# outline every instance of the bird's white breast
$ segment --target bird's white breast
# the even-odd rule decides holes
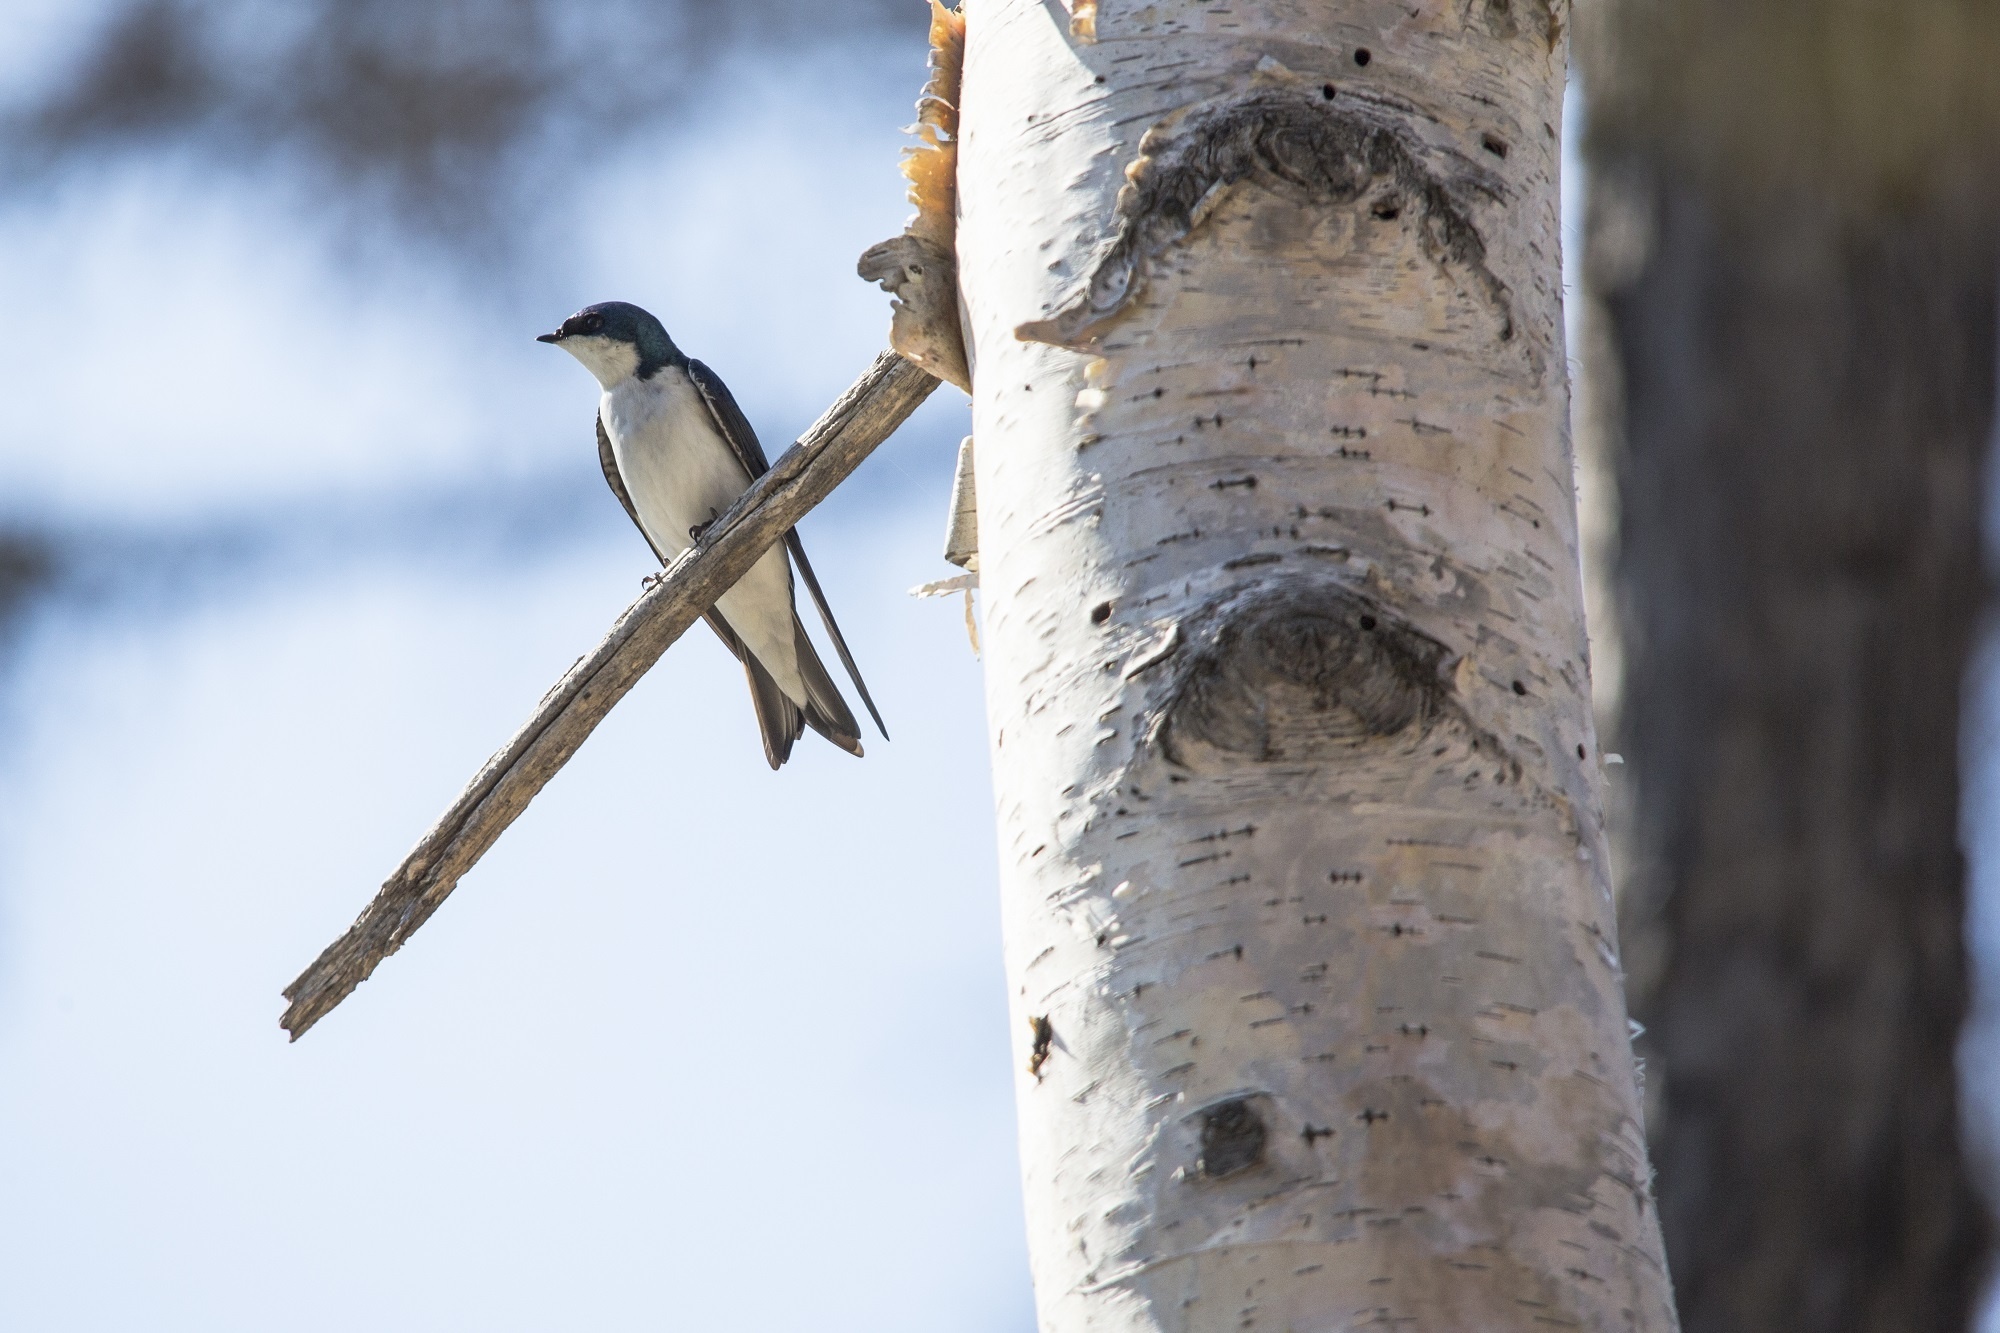
[[[752,481],[714,425],[705,403],[685,372],[669,365],[647,380],[630,377],[604,392],[601,409],[619,469],[649,537],[669,557],[690,545],[689,530],[724,512]]]
[[[600,410],[619,470],[642,526],[657,549],[669,558],[691,545],[690,529],[725,513],[753,481],[719,432],[703,398],[683,370],[667,365],[645,380],[630,376],[603,392]],[[772,547],[717,605],[727,620],[789,696],[803,704],[805,693],[797,665],[790,569],[782,544]]]

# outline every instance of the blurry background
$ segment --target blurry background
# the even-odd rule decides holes
[[[354,917],[382,876],[636,589],[648,556],[597,473],[582,369],[530,339],[589,300],[637,300],[728,379],[773,452],[798,433],[883,344],[888,299],[852,276],[859,250],[901,228],[900,127],[923,77],[923,11],[900,1],[7,0],[0,13],[0,1079],[0,1328],[34,1330],[733,1328],[1024,1333],[1033,1327],[1016,1182],[980,679],[955,604],[909,601],[905,588],[950,572],[937,555],[962,398],[946,388],[803,529],[895,736],[860,764],[809,741],[780,778],[765,770],[738,668],[701,632],[667,655],[414,943],[296,1048],[276,1028],[280,988]],[[1984,606],[1980,487],[1992,416],[1995,235],[1979,180],[1981,8],[1974,0],[1628,3],[1581,12],[1592,125],[1574,113],[1565,208],[1571,257],[1590,252],[1572,305],[1605,725],[1633,762],[1612,772],[1664,1218],[1690,1330],[1961,1327],[1986,1251],[1984,1168],[1954,1130],[1966,880],[1953,848],[1995,826],[1992,724],[1955,706]],[[1993,1139],[1996,1037],[1986,1019],[1963,1047],[1972,1145]],[[1991,853],[1972,862],[1976,957],[2000,958]]]
[[[1622,946],[1647,1076],[1648,1126],[1662,1226],[1685,1333],[1907,1333],[1968,1327],[1991,1259],[1996,1003],[1976,998],[1967,938],[1990,976],[2000,947],[1995,901],[1995,673],[1980,661],[1989,603],[1990,479],[2000,324],[2000,6],[1989,0],[1591,0],[1576,7],[1589,203],[1582,239],[1580,439],[1599,480],[1596,630],[1618,639],[1594,672],[1608,743],[1630,761],[1613,785]]]
[[[925,60],[922,9],[867,4],[10,2],[0,6],[0,640],[0,1328],[18,1330],[830,1329],[1020,1333],[1033,1327],[1018,1192],[979,669],[955,603],[911,601],[908,586],[955,572],[937,554],[964,398],[946,389],[803,529],[895,738],[860,763],[810,740],[780,777],[765,768],[740,670],[703,630],[670,653],[410,948],[297,1047],[278,1030],[279,989],[348,923],[411,843],[637,590],[651,559],[597,472],[588,374],[532,337],[593,299],[637,300],[728,380],[774,453],[806,426],[884,345],[888,298],[853,275],[859,251],[902,227],[897,157]]]

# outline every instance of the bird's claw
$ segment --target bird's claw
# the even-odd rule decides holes
[[[691,541],[699,543],[702,537],[713,525],[715,520],[711,519],[694,525],[689,528],[689,536]]]
[[[668,571],[664,568],[641,577],[642,592],[649,592],[660,584],[666,577]]]

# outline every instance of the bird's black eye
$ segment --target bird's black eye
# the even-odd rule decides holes
[[[584,330],[588,333],[596,333],[602,329],[604,322],[603,317],[599,314],[593,314],[586,317],[583,323]]]

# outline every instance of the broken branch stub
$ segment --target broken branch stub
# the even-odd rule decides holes
[[[346,997],[417,930],[619,701],[675,641],[908,417],[938,385],[938,379],[894,352],[884,352],[841,398],[659,580],[624,612],[597,648],[568,671],[506,746],[492,757],[388,879],[357,921],[283,992],[290,1004],[280,1021],[294,1041]]]
[[[874,282],[893,295],[890,343],[898,352],[930,372],[969,393],[971,383],[958,321],[956,263],[949,249],[923,236],[907,233],[873,245],[860,258],[856,271],[865,280]]]

